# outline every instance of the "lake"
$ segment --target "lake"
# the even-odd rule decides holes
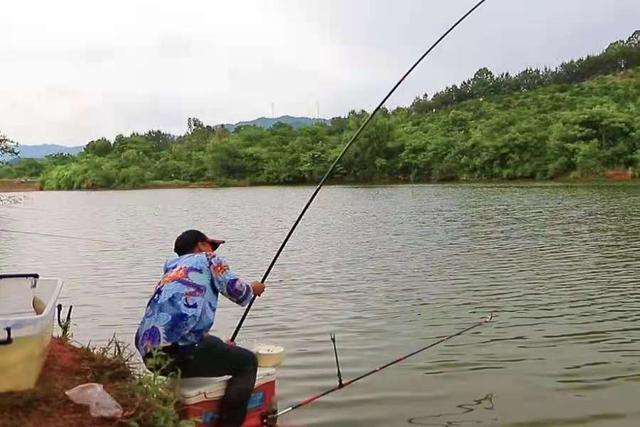
[[[271,273],[268,290],[256,302],[239,337],[239,344],[271,343],[285,346],[288,355],[278,374],[279,408],[337,384],[330,334],[335,332],[345,380],[464,328],[493,312],[496,320],[282,417],[282,426],[583,426],[640,426],[640,185],[491,184],[390,186],[331,186],[322,190]],[[0,204],[0,272],[36,272],[65,279],[61,303],[74,305],[72,335],[80,343],[103,343],[114,334],[131,344],[139,319],[179,232],[192,227],[227,240],[219,252],[241,276],[258,281],[313,188],[309,187],[258,187],[245,188],[78,192],[43,192],[3,195]],[[224,299],[218,312],[214,333],[228,338],[243,311]],[[62,239],[45,234],[83,237],[95,240]]]

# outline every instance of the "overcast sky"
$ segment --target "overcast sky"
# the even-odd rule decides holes
[[[115,0],[105,1],[4,1],[0,13],[0,132],[23,144],[55,143],[78,146],[98,137],[156,129],[178,134],[185,133],[187,117],[197,117],[209,124],[230,123],[272,115],[294,115],[315,116],[318,104],[321,117],[344,115],[351,109],[371,109],[421,52],[476,1],[466,0],[294,0],[163,1]],[[496,72],[516,72],[527,67],[555,66],[562,61],[600,51],[612,41],[626,38],[636,29],[640,29],[640,0],[490,0],[448,37],[387,103],[389,107],[409,104],[415,96],[436,91],[470,77],[479,67],[486,66]]]

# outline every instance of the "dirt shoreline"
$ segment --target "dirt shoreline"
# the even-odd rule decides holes
[[[476,180],[472,181],[462,180],[432,181],[427,180],[411,182],[403,180],[386,179],[367,182],[349,181],[328,181],[326,185],[352,185],[357,186],[396,185],[400,186],[414,184],[457,184],[461,185],[486,184],[528,184],[532,185],[557,184],[628,184],[632,185],[640,184],[640,177],[630,178],[619,178],[615,176],[603,176],[601,177],[594,177],[580,178],[566,177],[549,180],[520,179],[516,180]],[[214,188],[233,188],[275,186],[315,186],[315,183],[290,184],[254,184],[244,181],[240,181],[218,186],[215,182],[150,182],[135,188],[103,188],[72,190],[65,191],[119,191],[165,189]],[[44,190],[38,180],[24,180],[0,179],[0,193],[46,191],[60,191],[58,190]]]
[[[78,347],[60,338],[52,338],[43,370],[34,389],[21,392],[0,393],[0,413],[4,415],[0,421],[0,425],[10,427],[25,427],[46,425],[52,427],[114,426],[119,421],[92,417],[87,406],[75,404],[68,399],[64,392],[78,385],[96,381],[102,383],[107,391],[123,406],[125,413],[133,411],[139,404],[140,397],[131,392],[133,377],[130,371],[123,365],[96,354],[84,348]]]
[[[42,189],[39,180],[31,180],[21,179],[17,180],[11,179],[0,179],[0,192],[20,192],[41,191]]]

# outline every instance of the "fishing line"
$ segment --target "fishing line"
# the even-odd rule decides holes
[[[405,73],[380,102],[362,125],[358,129],[345,146],[323,177],[312,194],[283,241],[263,276],[261,282],[265,282],[280,255],[305,213],[328,178],[344,155],[388,99],[406,78],[437,45],[463,21],[487,0],[481,0],[476,4],[460,18],[425,51],[419,58]],[[254,295],[244,312],[230,339],[233,343],[240,330],[250,310],[256,299]]]
[[[0,232],[31,235],[68,239],[85,241],[89,241],[103,243],[107,243],[112,244],[117,242],[98,239],[90,238],[78,237],[46,233],[27,231],[9,230],[0,228]]]

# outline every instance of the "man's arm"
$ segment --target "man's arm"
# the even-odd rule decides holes
[[[230,269],[227,262],[221,257],[215,255],[209,259],[210,269],[213,276],[214,283],[219,292],[226,296],[230,300],[242,306],[246,306],[250,301],[254,295],[259,296],[263,293],[265,287],[263,283],[256,281],[250,283],[240,278],[233,272]]]

